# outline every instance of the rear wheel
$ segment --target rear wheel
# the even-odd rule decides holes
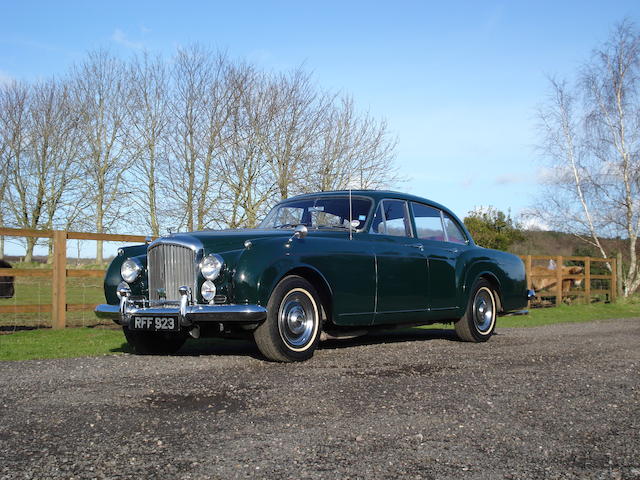
[[[286,362],[303,361],[312,357],[319,341],[321,330],[320,320],[321,304],[317,293],[312,284],[302,277],[293,275],[284,278],[275,288],[272,293],[267,306],[267,319],[254,331],[254,338],[259,349],[264,356],[273,361]]]
[[[495,298],[495,294],[490,283],[483,279],[477,280],[472,289],[464,316],[455,323],[455,329],[458,336],[462,341],[477,342],[482,342],[487,341],[494,332],[497,312],[497,303]]]
[[[182,333],[172,333],[152,332],[136,331],[130,330],[126,327],[123,327],[124,334],[129,344],[133,349],[135,353],[142,355],[167,355],[175,353],[180,349],[185,342],[187,337]]]

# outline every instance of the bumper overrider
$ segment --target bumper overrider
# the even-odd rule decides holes
[[[104,304],[98,305],[95,309],[96,317],[110,319],[121,325],[129,325],[133,316],[158,317],[178,317],[181,326],[187,327],[201,323],[217,322],[222,323],[254,323],[263,321],[268,313],[264,307],[258,305],[222,304],[224,305],[195,304],[190,302],[191,290],[187,287],[180,287],[180,302],[171,302],[165,301],[153,302],[140,298],[132,298],[128,289],[122,289],[118,292],[120,296],[120,305]]]

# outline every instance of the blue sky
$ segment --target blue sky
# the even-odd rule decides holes
[[[476,206],[491,205],[517,215],[537,198],[540,160],[536,152],[535,110],[547,91],[546,75],[571,76],[595,47],[605,40],[614,23],[626,17],[640,23],[640,1],[426,2],[332,2],[132,2],[11,2],[3,0],[0,21],[0,82],[10,78],[27,79],[61,75],[90,49],[105,47],[124,57],[141,48],[171,56],[176,47],[195,42],[226,50],[232,57],[250,60],[267,69],[284,70],[304,64],[322,87],[352,94],[359,108],[387,121],[398,140],[398,165],[408,180],[400,189],[439,201],[463,216]]]

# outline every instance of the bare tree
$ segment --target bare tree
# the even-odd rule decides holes
[[[227,124],[227,140],[221,163],[222,186],[218,211],[216,212],[222,224],[231,228],[256,226],[259,218],[266,209],[270,207],[276,191],[270,169],[258,144],[254,139],[254,132],[257,125],[262,132],[266,130],[261,123],[269,121],[261,116],[264,106],[263,77],[248,65],[234,67],[229,73],[228,86],[233,95],[229,110],[230,114]]]
[[[73,70],[73,93],[77,109],[78,125],[81,141],[81,156],[86,184],[86,195],[91,198],[92,209],[91,213],[97,234],[105,232],[119,220],[125,207],[123,185],[123,177],[125,173],[124,156],[124,126],[126,111],[126,98],[127,92],[123,63],[105,51],[96,51],[88,54],[87,59]],[[103,241],[97,241],[96,262],[103,263]]]
[[[170,109],[172,120],[172,135],[169,139],[170,156],[168,166],[170,182],[170,194],[175,206],[173,215],[177,222],[190,230],[205,228],[211,221],[211,205],[216,201],[220,179],[215,173],[224,143],[223,132],[228,113],[229,93],[226,84],[227,61],[223,53],[213,56],[211,52],[197,45],[179,50],[176,56],[172,73],[173,93]]]
[[[75,126],[70,110],[68,90],[64,83],[51,80],[31,85],[14,83],[3,91],[2,112],[2,130],[9,156],[6,180],[8,184],[6,194],[13,221],[17,226],[29,229],[52,228],[56,219],[69,212],[64,208],[75,203],[68,199],[73,182],[77,180]],[[27,237],[25,261],[31,261],[36,240]]]
[[[5,172],[5,174],[0,177],[0,205],[6,205],[7,190],[9,182],[9,177],[8,173],[9,167],[9,160],[7,152],[8,146],[3,136],[2,127],[2,121],[0,120],[0,171]],[[4,259],[5,241],[4,236],[0,235],[0,260]],[[0,208],[0,227],[6,226],[5,221],[6,223],[4,208]],[[3,93],[0,91],[0,119],[3,117],[2,109],[3,107]]]
[[[160,57],[153,58],[147,52],[141,56],[135,57],[129,66],[127,82],[129,86],[127,98],[126,146],[128,158],[131,167],[127,190],[135,192],[133,199],[136,207],[134,213],[141,223],[151,230],[154,236],[160,235],[160,223],[161,185],[163,180],[161,167],[166,156],[165,147],[169,124],[169,81],[166,66]]]
[[[580,74],[580,80],[573,90],[564,82],[553,80],[550,100],[541,110],[540,114],[545,154],[552,161],[546,198],[554,208],[539,209],[539,213],[545,215],[545,221],[572,232],[594,245],[604,257],[608,255],[599,238],[604,235],[620,235],[628,240],[629,265],[623,279],[623,290],[625,297],[637,290],[640,285],[640,270],[637,258],[637,242],[640,227],[640,37],[636,26],[625,20],[614,29],[608,41],[594,53]],[[578,98],[583,100],[581,108],[577,103]]]
[[[329,99],[325,98],[312,84],[309,75],[300,68],[288,74],[282,74],[269,77],[263,77],[256,100],[259,107],[255,109],[251,121],[253,139],[261,151],[265,161],[270,166],[273,178],[278,190],[280,199],[284,199],[301,190],[299,180],[307,168],[313,164],[313,149],[316,138],[321,132],[324,109],[329,106]]]
[[[360,115],[356,112],[353,100],[349,97],[341,97],[338,104],[325,109],[326,114],[323,120],[322,134],[318,139],[317,154],[313,168],[308,177],[310,181],[307,189],[324,191],[350,188],[371,189],[388,187],[401,181],[394,164],[396,140],[390,136],[385,120],[378,122],[369,115]]]

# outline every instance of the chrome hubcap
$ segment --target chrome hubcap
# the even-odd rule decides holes
[[[279,329],[284,341],[293,347],[302,347],[311,340],[316,329],[316,311],[313,303],[306,292],[300,290],[291,292],[284,298],[281,304],[278,319]]]
[[[477,292],[474,302],[473,314],[475,326],[480,333],[486,333],[492,328],[495,313],[494,302],[492,295],[488,289],[484,288]]]

